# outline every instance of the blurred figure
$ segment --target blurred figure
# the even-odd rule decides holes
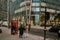
[[[28,31],[30,31],[31,27],[31,25],[29,23]]]
[[[23,38],[22,37],[24,33],[24,29],[25,30],[24,26],[21,24],[19,28],[19,37]]]
[[[2,24],[2,21],[0,21],[0,28]]]
[[[14,25],[16,24],[12,25],[11,30],[12,34],[15,34],[16,30],[16,25]]]
[[[0,33],[2,33],[2,29],[0,29]]]

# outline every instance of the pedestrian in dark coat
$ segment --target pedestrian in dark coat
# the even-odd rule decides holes
[[[23,25],[21,23],[21,26],[19,28],[19,37],[22,37],[23,34],[25,29]]]

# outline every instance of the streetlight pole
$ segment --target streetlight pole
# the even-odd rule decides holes
[[[7,18],[8,24],[8,28],[10,28],[10,0],[7,0]]]
[[[26,0],[25,0],[25,4],[26,12],[26,24],[28,24],[28,18],[27,11]]]
[[[46,6],[45,8],[45,22],[44,33],[44,40],[46,40]]]
[[[30,0],[30,6],[29,17],[29,25],[31,20],[31,18],[30,20],[31,16],[31,8],[32,0]]]

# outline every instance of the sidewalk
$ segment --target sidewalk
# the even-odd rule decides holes
[[[44,40],[44,37],[39,36],[27,33],[26,33],[24,33],[23,38],[19,38],[19,34],[17,35],[11,35],[10,29],[4,27],[0,27],[2,29],[3,33],[1,34],[0,35],[0,40]],[[47,38],[46,40],[55,40],[53,39]],[[28,34],[27,38],[26,36]]]

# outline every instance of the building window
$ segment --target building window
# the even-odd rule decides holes
[[[32,0],[32,2],[39,2],[41,0]]]
[[[38,8],[32,8],[32,11],[38,11],[39,13],[40,9]]]
[[[40,3],[32,3],[32,6],[40,6]]]

